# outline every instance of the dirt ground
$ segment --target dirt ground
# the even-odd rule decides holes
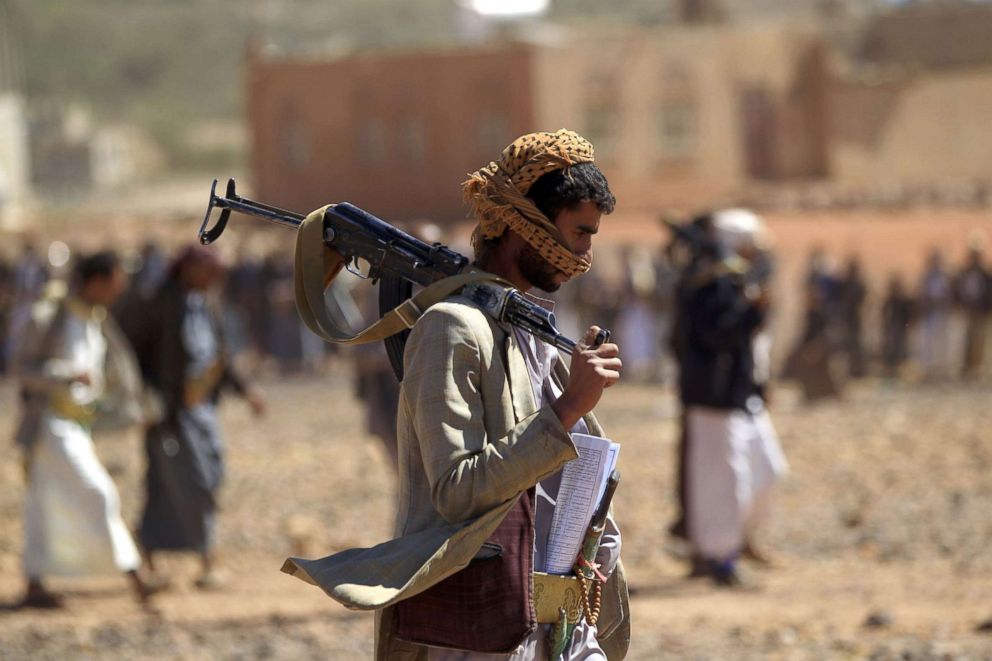
[[[610,436],[623,444],[617,509],[632,592],[632,659],[992,659],[992,440],[988,439],[990,386],[893,386],[869,380],[849,390],[845,399],[806,408],[788,388],[777,392],[773,414],[792,468],[761,541],[779,560],[775,570],[754,572],[761,590],[729,593],[683,577],[686,571],[664,532],[674,513],[675,402],[670,390],[626,383],[608,392],[598,411]],[[23,587],[20,572],[22,480],[17,452],[7,441],[16,417],[16,396],[11,384],[0,384],[0,659],[364,659],[371,653],[372,615],[346,611],[314,588],[278,572],[286,555],[320,556],[385,540],[391,530],[394,489],[388,463],[378,442],[363,432],[364,412],[352,394],[350,365],[339,361],[325,376],[283,380],[261,377],[272,408],[266,421],[253,421],[242,403],[230,401],[223,408],[229,466],[218,533],[222,562],[232,581],[223,592],[200,593],[191,586],[197,569],[192,557],[166,558],[174,588],[156,600],[160,615],[144,614],[133,605],[122,577],[54,582],[69,595],[65,612],[43,613],[10,610]],[[899,213],[768,214],[779,262],[776,329],[778,353],[785,351],[797,328],[801,276],[810,247],[821,244],[838,260],[857,252],[865,259],[874,310],[886,277],[895,270],[915,282],[929,248],[939,245],[957,265],[973,232],[992,230],[989,211],[922,210]],[[136,245],[138,237],[153,236],[169,244],[192,239],[209,181],[170,190],[167,208],[183,208],[165,216],[149,214],[145,200],[86,218],[75,216],[38,223],[38,239],[60,237],[81,248]],[[99,438],[98,449],[119,486],[127,520],[135,523],[141,506],[142,446],[137,433]],[[603,244],[657,246],[666,238],[653,214],[619,214],[603,223]],[[233,256],[252,221],[240,218],[218,245]],[[268,234],[274,247],[291,248],[292,234],[275,229]]]
[[[599,409],[609,436],[622,443],[617,513],[624,536],[623,554],[633,590],[631,659],[992,659],[992,444],[987,433],[992,419],[988,386],[896,386],[867,381],[849,390],[844,400],[803,408],[789,389],[779,390],[774,415],[792,470],[780,488],[777,509],[760,539],[779,561],[776,569],[752,572],[761,589],[751,592],[720,591],[702,580],[688,580],[663,531],[673,515],[674,401],[670,392],[656,386],[622,385],[608,392]],[[371,656],[372,615],[347,611],[310,586],[278,572],[284,556],[300,553],[315,556],[385,540],[391,527],[394,487],[382,448],[363,431],[363,412],[351,392],[349,366],[339,361],[322,377],[261,381],[272,405],[268,419],[256,423],[240,401],[222,406],[229,462],[219,527],[219,546],[231,583],[221,592],[200,593],[191,586],[197,567],[190,557],[167,558],[174,589],[157,597],[158,615],[144,614],[133,605],[121,576],[52,583],[69,596],[63,612],[14,611],[9,607],[23,589],[19,572],[23,486],[17,454],[7,442],[0,448],[0,605],[0,659],[362,659]],[[142,456],[139,436],[127,434],[99,439],[98,449],[119,486],[128,522],[136,520],[141,503]],[[0,386],[0,437],[9,438],[16,411],[13,387]]]

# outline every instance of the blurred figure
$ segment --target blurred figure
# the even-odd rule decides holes
[[[881,355],[883,366],[883,373],[886,378],[894,378],[898,376],[903,365],[909,356],[908,340],[915,313],[915,301],[907,292],[902,279],[899,275],[893,274],[890,279],[886,296],[882,308],[882,344]]]
[[[396,428],[399,382],[393,372],[384,348],[381,342],[356,346],[356,394],[366,407],[366,430],[381,441],[386,455],[394,469],[398,466]]]
[[[838,286],[838,318],[842,340],[841,345],[847,359],[848,374],[854,378],[864,377],[867,373],[867,365],[863,342],[863,309],[867,294],[867,287],[863,277],[860,259],[856,256],[851,256],[848,262],[846,273]]]
[[[687,405],[682,377],[687,371],[689,332],[689,304],[699,283],[709,276],[719,264],[722,252],[713,234],[712,217],[708,214],[701,214],[685,225],[663,218],[662,222],[674,233],[665,250],[668,260],[679,275],[675,288],[674,312],[668,339],[669,348],[676,363],[679,375],[679,401],[681,406],[677,455],[676,489],[678,509],[675,519],[668,529],[669,534],[681,540],[688,540],[688,492],[687,467],[689,438],[685,412]]]
[[[139,265],[132,279],[132,288],[139,292],[142,298],[148,298],[155,293],[160,286],[166,275],[168,263],[166,258],[158,244],[153,241],[147,241],[140,250]]]
[[[746,277],[757,254],[758,236],[764,231],[762,221],[754,213],[740,209],[729,209],[712,214],[713,233],[723,257],[711,268],[693,275],[693,290],[687,292],[683,323],[685,342],[680,380],[688,438],[687,456],[688,530],[691,545],[719,585],[734,586],[742,583],[737,562],[767,507],[771,488],[788,468],[755,377],[754,340],[766,320],[769,302],[768,289],[748,283]]]
[[[127,312],[121,322],[137,354],[145,384],[157,403],[159,414],[146,431],[147,470],[145,507],[138,534],[152,570],[154,553],[161,550],[193,550],[200,555],[203,570],[195,585],[206,590],[221,585],[223,577],[216,569],[212,554],[218,491],[223,477],[223,450],[216,408],[221,391],[229,388],[246,398],[255,416],[264,414],[264,402],[257,390],[245,382],[233,369],[226,350],[219,317],[208,301],[208,294],[220,281],[223,270],[215,254],[203,246],[189,246],[172,262],[163,285],[147,303]]]
[[[578,326],[583,329],[594,323],[604,328],[616,328],[617,294],[602,277],[595,270],[591,270],[582,278],[572,282],[572,289],[576,305],[575,312],[578,318]]]
[[[921,366],[926,379],[946,378],[948,366],[949,327],[953,301],[953,289],[951,280],[945,269],[941,253],[936,248],[929,256],[926,270],[920,284],[919,302],[921,319],[920,354]]]
[[[962,362],[962,379],[976,379],[981,373],[984,356],[987,320],[992,302],[992,286],[990,286],[990,272],[985,268],[983,245],[978,237],[973,237],[966,266],[959,273],[955,280],[955,298],[964,315],[965,327],[965,338]]]
[[[680,275],[678,267],[673,263],[667,245],[663,244],[653,258],[655,281],[655,288],[651,299],[657,325],[658,361],[656,376],[660,382],[668,382],[674,379],[673,369],[675,365],[671,344],[672,329],[676,313],[676,296]]]
[[[397,415],[400,387],[382,342],[374,342],[355,346],[355,388],[356,394],[366,407],[366,430],[381,441],[385,453],[394,470],[398,467],[397,444]],[[377,288],[364,287],[361,311],[366,326],[379,318]]]
[[[292,256],[274,252],[267,257],[262,268],[262,279],[265,308],[267,312],[266,323],[266,354],[274,358],[281,373],[285,375],[300,371],[303,364],[303,333],[308,332],[298,315],[295,300],[295,289]]]
[[[28,242],[24,245],[21,256],[14,267],[13,278],[14,295],[17,301],[33,302],[38,300],[49,277],[47,266],[32,242]]]
[[[751,240],[753,244],[746,277],[747,286],[758,291],[770,291],[775,270],[775,260],[763,230]],[[754,360],[754,378],[760,394],[767,405],[771,398],[772,360],[771,354],[772,346],[771,322],[767,321],[759,327],[752,344]]]
[[[400,386],[382,342],[374,342],[355,346],[355,383],[356,395],[366,406],[366,430],[381,441],[384,451],[394,471],[398,466],[397,414],[399,403]],[[332,309],[336,309],[346,327],[368,326],[380,317],[378,295],[378,288],[368,287],[362,282],[357,297],[360,304],[355,310],[356,314],[349,314],[348,304],[355,300],[350,293],[343,291],[342,280],[338,279],[330,286],[336,289]],[[432,245],[440,243],[445,239],[439,226],[428,221],[422,221],[414,224],[409,230],[412,235]]]
[[[111,313],[119,319],[123,310],[129,309],[148,299],[156,292],[162,281],[166,267],[165,258],[162,254],[160,248],[153,242],[149,241],[142,246],[139,252],[128,261],[127,268],[130,273],[129,284],[125,291],[112,308]]]
[[[19,346],[30,324],[32,308],[41,295],[49,276],[47,265],[38,253],[33,243],[29,241],[24,244],[20,258],[15,262],[9,279],[10,297],[10,310],[7,323],[6,336],[0,339],[6,342],[2,350],[9,361],[19,350]]]
[[[659,360],[660,339],[656,311],[653,299],[657,288],[655,265],[649,252],[643,249],[633,249],[628,247],[623,250],[622,259],[624,274],[619,298],[621,302],[616,319],[617,344],[624,347],[624,370],[633,381],[645,381],[655,376]]]
[[[807,403],[839,394],[839,387],[833,374],[832,363],[834,348],[833,332],[835,317],[834,313],[837,287],[837,282],[821,249],[815,249],[810,255],[808,272],[805,285],[805,319],[799,342],[787,360],[785,374],[786,378],[795,378],[800,382]]]
[[[140,423],[140,378],[128,345],[106,310],[124,290],[125,276],[114,253],[102,252],[80,259],[75,270],[75,284],[69,296],[48,298],[36,305],[18,364],[24,408],[16,439],[24,450],[26,479],[24,568],[28,585],[22,605],[30,607],[59,607],[61,600],[42,583],[43,576],[75,576],[114,572],[126,572],[137,597],[144,603],[155,589],[139,577],[140,554],[121,516],[118,491],[96,454],[91,435],[92,426]]]
[[[229,271],[225,284],[225,301],[231,305],[231,313],[241,334],[239,344],[233,351],[252,349],[258,358],[266,354],[266,332],[267,314],[266,297],[259,294],[266,291],[263,273],[263,262],[253,253],[245,249],[241,253],[237,262]]]
[[[7,354],[7,341],[9,325],[13,304],[12,270],[8,263],[0,255],[0,377],[5,376],[9,369],[9,358]]]

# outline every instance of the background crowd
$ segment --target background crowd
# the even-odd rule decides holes
[[[787,289],[800,293],[801,305],[787,311],[796,317],[781,326],[798,329],[794,337],[775,337],[776,345],[790,347],[788,352],[775,350],[775,376],[799,381],[808,400],[838,393],[845,379],[872,376],[933,382],[981,377],[985,361],[986,328],[992,309],[992,275],[986,262],[983,236],[974,235],[965,261],[955,263],[938,248],[921,257],[922,270],[914,276],[894,272],[884,280],[869,280],[858,255],[833,255],[820,248],[811,251],[804,280],[784,282],[774,273],[775,255],[768,250],[763,265],[777,299]],[[592,323],[613,329],[625,355],[625,378],[660,383],[674,383],[675,375],[670,340],[679,267],[670,243],[655,251],[638,245],[622,247],[603,258],[614,268],[594,270],[578,282],[568,284],[557,294],[559,326],[571,336]],[[283,375],[319,371],[334,348],[315,338],[300,322],[294,305],[292,256],[286,251],[274,251],[264,256],[241,255],[227,264],[224,280],[216,289],[230,352],[252,365],[264,365]],[[0,262],[0,375],[6,375],[34,303],[42,297],[50,280],[64,278],[69,266],[58,249],[50,248],[46,254],[31,242],[25,242],[17,258]],[[131,278],[121,303],[150,297],[165,279],[170,256],[168,249],[150,242],[124,259]],[[375,301],[364,281],[342,278],[331,293],[344,323],[357,325],[377,311]],[[775,316],[785,313],[779,306],[773,306]]]
[[[572,337],[590,323],[613,328],[624,355],[626,379],[644,383],[661,398],[674,390],[681,405],[679,451],[675,482],[678,506],[675,520],[658,522],[677,543],[672,546],[690,564],[689,577],[708,576],[721,586],[750,587],[752,583],[738,560],[773,565],[756,532],[768,513],[771,491],[789,469],[769,413],[775,415],[773,380],[794,380],[807,401],[840,395],[846,381],[868,377],[934,382],[981,377],[992,287],[980,235],[972,236],[965,262],[949,266],[938,250],[929,255],[924,272],[913,279],[892,275],[884,288],[873,287],[857,257],[849,257],[841,270],[825,250],[813,250],[803,279],[786,281],[777,270],[773,242],[762,220],[744,209],[698,216],[683,224],[669,223],[670,241],[654,251],[637,246],[607,249],[600,257],[603,267],[556,292],[556,309],[562,329]],[[150,595],[170,585],[168,576],[155,572],[159,551],[193,551],[201,561],[197,589],[227,587],[228,577],[215,563],[216,498],[225,476],[225,449],[215,408],[217,393],[226,388],[245,397],[256,414],[264,413],[265,403],[255,385],[261,377],[322,376],[335,364],[350,363],[356,396],[364,402],[367,432],[380,438],[394,464],[397,385],[380,344],[344,351],[315,339],[299,320],[294,303],[293,266],[289,253],[275,250],[260,258],[245,253],[225,266],[211,247],[187,246],[172,252],[152,242],[121,258],[127,284],[108,306],[132,346],[147,387],[163,394],[162,411],[145,430],[146,467],[144,511],[131,543],[113,483],[87,441],[88,481],[102,483],[102,495],[87,516],[117,534],[112,560],[134,581],[136,594],[148,608]],[[36,335],[36,308],[80,287],[80,268],[88,258],[57,241],[43,250],[26,243],[18,259],[2,267],[3,370],[17,377],[24,349]],[[360,327],[376,316],[375,289],[357,278],[338,278],[327,294],[343,326]],[[64,495],[69,481],[59,478],[58,454],[35,451],[36,461],[28,470],[27,533],[32,531],[32,499],[80,503],[85,499]],[[25,606],[58,606],[62,602],[39,577],[60,574],[55,563],[27,565]],[[773,320],[784,313],[797,315],[798,334],[778,362],[772,359]],[[727,457],[742,448],[746,471],[726,475]],[[791,289],[801,291],[802,306],[778,306],[779,296]],[[27,541],[30,557],[49,558],[37,542]],[[66,444],[62,457],[71,463],[83,455]],[[429,240],[442,239],[432,228],[414,230]],[[52,530],[49,539],[68,533]]]

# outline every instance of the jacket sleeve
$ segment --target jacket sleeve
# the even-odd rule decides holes
[[[697,341],[705,348],[712,351],[721,351],[738,346],[741,340],[750,336],[764,321],[764,312],[748,301],[727,278],[720,278],[710,285],[701,289],[690,308],[691,325],[695,333]]]
[[[402,404],[411,419],[419,446],[435,509],[447,522],[454,523],[473,518],[526,490],[577,456],[573,443],[550,406],[546,406],[521,421],[500,438],[487,437],[481,382],[484,371],[492,365],[492,337],[478,337],[466,315],[478,312],[452,304],[441,304],[428,311],[414,327],[405,350],[406,360]]]

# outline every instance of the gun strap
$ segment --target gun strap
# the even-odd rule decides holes
[[[357,333],[346,332],[336,326],[326,306],[324,294],[327,287],[344,265],[344,259],[335,251],[324,245],[324,224],[325,206],[310,213],[300,225],[297,236],[294,273],[296,305],[300,316],[309,329],[324,340],[342,344],[362,344],[381,340],[412,327],[426,310],[468,284],[486,281],[511,286],[508,282],[492,274],[474,271],[444,278],[432,284],[383,315],[380,319]]]

